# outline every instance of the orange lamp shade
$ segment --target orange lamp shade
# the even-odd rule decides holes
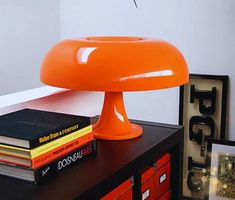
[[[128,139],[136,137],[142,134],[142,128],[138,125],[130,123],[126,114],[123,99],[123,91],[136,91],[153,90],[178,86],[188,82],[188,69],[185,60],[180,52],[172,45],[164,41],[160,40],[137,37],[121,37],[114,36],[110,37],[92,37],[61,41],[51,49],[44,58],[41,69],[41,81],[49,85],[71,89],[87,91],[105,91],[105,96],[103,108],[100,119],[94,127],[95,137],[100,139],[117,140]]]

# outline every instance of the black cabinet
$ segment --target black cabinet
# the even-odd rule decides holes
[[[183,147],[183,130],[181,126],[170,125],[157,123],[139,121],[135,121],[135,123],[139,123],[143,128],[144,132],[142,136],[134,139],[122,141],[106,141],[98,140],[97,145],[97,153],[86,158],[78,164],[66,169],[56,176],[48,180],[47,182],[37,185],[6,177],[0,176],[0,186],[1,200],[18,199],[26,200],[27,199],[39,199],[48,200],[55,199],[59,200],[80,199],[87,199],[91,200],[100,198],[127,179],[133,176],[134,178],[133,194],[135,199],[141,199],[140,182],[140,171],[167,152],[171,153],[171,190],[173,199],[181,199],[182,183],[182,169]]]

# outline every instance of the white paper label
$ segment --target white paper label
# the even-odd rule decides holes
[[[149,189],[145,191],[142,195],[142,200],[145,200],[148,196],[149,198],[150,192],[150,190]]]
[[[160,178],[160,183],[164,182],[166,179],[166,173],[164,173]]]

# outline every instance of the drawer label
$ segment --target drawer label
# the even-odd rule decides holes
[[[148,199],[146,198],[149,197],[150,193],[150,190],[148,188],[142,195],[142,200]]]
[[[159,180],[160,184],[166,180],[166,173],[162,174],[164,175],[161,175]]]

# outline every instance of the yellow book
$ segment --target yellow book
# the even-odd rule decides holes
[[[92,131],[92,125],[90,125],[82,129],[76,131],[63,137],[57,139],[40,146],[30,150],[28,149],[6,145],[0,144],[0,154],[4,154],[18,156],[18,157],[27,158],[31,159],[41,155],[48,152],[53,149],[63,145],[76,139]]]

